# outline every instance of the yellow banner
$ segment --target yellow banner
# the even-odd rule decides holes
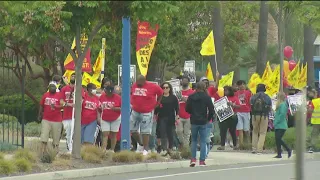
[[[303,70],[301,70],[299,78],[296,84],[296,88],[298,89],[302,89],[307,86],[307,64],[302,68],[301,69]]]
[[[207,66],[206,73],[206,77],[207,77],[209,81],[213,81],[214,80],[213,73],[211,68],[210,61]]]
[[[280,65],[278,65],[275,69],[273,73],[272,74],[272,75],[268,81],[266,81],[266,90],[267,88],[266,95],[267,93],[270,97],[274,95],[279,91],[280,85]]]
[[[234,73],[234,71],[231,72],[224,76],[219,80],[219,87],[224,88],[222,87],[228,86],[232,86],[233,79]]]
[[[269,61],[268,61],[266,65],[266,67],[264,71],[263,75],[261,79],[262,79],[262,82],[269,81],[267,80],[271,77],[272,73],[272,70],[270,66]]]
[[[288,76],[287,80],[288,80],[289,85],[290,85],[294,87],[296,87],[296,84],[299,78],[300,74],[300,63],[299,61],[293,70],[292,70]]]
[[[216,53],[215,49],[215,45],[213,32],[212,30],[202,44],[202,47],[200,53],[202,56],[206,56],[215,55]]]
[[[258,84],[261,83],[261,79],[259,75],[260,74],[254,73],[251,77],[248,84],[248,87],[253,94],[257,93],[256,92],[256,89]]]

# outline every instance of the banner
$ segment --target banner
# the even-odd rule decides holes
[[[182,96],[180,84],[180,80],[178,79],[174,79],[167,81],[167,82],[171,84],[173,93],[178,99],[180,101],[182,100]]]
[[[294,87],[296,87],[296,83],[298,82],[300,74],[300,62],[298,62],[298,63],[293,70],[292,70],[288,76],[287,80],[289,84],[290,85]]]
[[[137,35],[136,42],[136,55],[139,68],[140,71],[142,75],[146,76],[147,75],[151,54],[155,45],[157,34],[159,27],[157,24],[155,29],[151,29],[149,22],[140,22],[139,20],[138,25]]]
[[[229,101],[228,101],[227,97],[223,96],[225,97],[223,97],[218,100],[214,102],[214,109],[217,116],[220,122],[224,121],[225,120],[234,115],[234,112],[231,106],[229,105],[228,104]]]
[[[298,89],[302,89],[307,86],[307,63],[305,66],[301,68],[301,70],[299,78],[296,84],[296,88]]]
[[[269,61],[268,61],[266,65],[266,67],[264,71],[263,75],[261,79],[262,79],[262,82],[264,82],[268,80],[271,76],[272,74],[272,70],[270,66]]]
[[[210,61],[207,66],[206,73],[206,77],[207,77],[209,81],[213,81],[214,80],[213,73],[211,68]]]
[[[97,88],[101,88],[101,83],[92,77],[89,73],[85,72],[84,71],[82,78],[82,85],[85,86],[86,86],[90,83],[94,84],[96,87]]]
[[[190,80],[190,83],[196,83],[196,79],[195,66],[195,61],[193,60],[189,61],[185,61],[184,64],[184,69],[183,74],[184,76],[188,76]]]
[[[90,72],[92,71],[91,62],[90,52],[90,48],[89,48],[83,61],[82,68],[82,72]],[[64,66],[66,70],[75,70],[75,63],[71,55],[69,53],[64,63]]]
[[[270,97],[274,95],[278,92],[279,92],[280,84],[280,65],[278,65],[275,69],[273,73],[272,74],[272,75],[266,83],[266,95],[267,93]]]
[[[222,88],[226,86],[232,86],[233,79],[234,73],[234,71],[231,72],[224,76],[219,80],[219,85],[217,86]]]
[[[202,56],[206,56],[215,55],[216,53],[215,49],[215,45],[213,32],[212,30],[202,44],[202,47],[200,53]]]
[[[254,73],[251,77],[248,84],[248,88],[250,89],[251,93],[256,94],[256,89],[258,84],[261,83],[261,79],[259,75],[260,74]]]
[[[130,65],[130,85],[132,85],[136,80],[136,65]],[[122,82],[122,65],[118,65],[118,86],[121,86]]]

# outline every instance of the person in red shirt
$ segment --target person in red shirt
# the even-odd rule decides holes
[[[94,136],[96,132],[97,125],[98,111],[100,108],[100,103],[99,98],[95,95],[96,93],[96,87],[94,84],[90,83],[87,86],[87,91],[84,96],[83,99],[82,107],[81,122],[81,143],[84,144],[94,144],[95,138]]]
[[[60,103],[61,96],[59,92],[55,92],[57,88],[56,85],[52,83],[53,84],[49,84],[49,92],[46,92],[42,97],[40,104],[39,114],[38,118],[41,122],[41,136],[40,138],[42,143],[41,148],[42,154],[45,151],[49,137],[50,132],[52,132],[53,144],[55,150],[58,151],[60,140],[62,128],[62,120],[61,109],[62,107]]]
[[[142,75],[137,76],[137,82],[132,85],[131,90],[131,104],[132,108],[130,124],[130,128],[133,136],[136,140],[140,146],[138,146],[137,151],[142,151],[144,155],[148,155],[149,145],[149,137],[152,131],[153,119],[154,110],[159,103],[161,99],[163,92],[159,85],[153,83],[147,82],[145,77]],[[139,128],[142,135],[142,141],[141,143],[139,132]],[[158,97],[158,102],[157,100]]]
[[[251,106],[250,101],[252,93],[246,88],[246,82],[242,80],[239,80],[237,83],[238,90],[235,95],[237,96],[240,102],[240,107],[237,111],[237,115],[238,119],[237,129],[239,133],[239,146],[242,147],[243,147],[244,139],[246,139],[246,143],[249,143],[250,141],[250,120],[251,116],[250,114],[251,110]]]
[[[66,134],[67,148],[69,152],[72,152],[72,137],[71,133],[72,125],[73,112],[74,102],[74,97],[75,77],[75,73],[73,73],[70,78],[70,82],[69,85],[64,86],[61,90],[61,105],[62,103],[64,107],[63,110],[63,115],[62,119],[63,127],[65,131]]]
[[[114,151],[115,149],[116,144],[117,140],[117,134],[119,130],[121,122],[121,98],[118,94],[114,93],[114,87],[111,81],[107,80],[104,87],[104,92],[100,97],[100,101],[102,109],[101,128],[101,129],[103,133],[103,149],[107,149],[108,138],[110,134],[111,146],[111,150]]]
[[[234,115],[230,117],[219,123],[220,131],[221,143],[221,147],[218,148],[218,150],[225,150],[225,145],[228,128],[232,138],[234,150],[237,150],[237,146],[236,127],[238,122],[237,115],[237,111],[240,107],[240,103],[238,98],[234,93],[234,91],[232,87],[230,86],[225,86],[224,89],[224,94],[227,98],[229,102],[228,101],[228,105],[232,107],[234,112]]]
[[[176,130],[179,141],[181,143],[181,147],[187,146],[189,143],[190,136],[191,132],[190,115],[190,114],[185,111],[186,103],[189,95],[193,94],[195,91],[191,89],[190,88],[189,83],[190,85],[190,81],[189,77],[185,76],[183,76],[181,81],[182,89],[181,91],[182,97],[181,101],[179,103],[179,110],[180,108],[179,115],[179,120],[177,121]]]

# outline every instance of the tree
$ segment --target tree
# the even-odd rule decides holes
[[[258,45],[258,55],[256,61],[256,71],[261,77],[264,71],[267,59],[267,42],[268,18],[268,6],[266,2],[265,1],[261,1],[260,4],[260,15],[259,26]]]

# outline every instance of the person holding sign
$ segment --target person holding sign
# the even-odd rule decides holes
[[[189,140],[191,132],[190,131],[191,126],[190,121],[190,114],[185,111],[186,103],[189,96],[194,93],[194,90],[190,89],[189,84],[190,84],[190,80],[189,77],[185,76],[183,76],[181,82],[182,88],[181,92],[182,96],[181,100],[179,103],[180,107],[179,114],[180,118],[176,126],[177,126],[176,132],[177,131],[178,138],[181,144],[181,147],[186,146],[189,144]]]
[[[231,135],[233,143],[234,149],[235,150],[237,150],[237,144],[236,127],[238,122],[237,115],[237,111],[240,107],[240,103],[238,98],[239,97],[235,96],[233,88],[230,86],[225,86],[224,89],[224,94],[227,98],[229,102],[228,101],[228,105],[232,107],[234,112],[234,115],[219,123],[220,131],[221,142],[221,146],[217,148],[219,149],[217,150],[225,150],[225,145],[227,133],[228,130],[228,128]]]
[[[192,157],[190,165],[190,167],[194,167],[196,163],[196,158],[198,139],[198,134],[200,137],[200,166],[205,166],[206,152],[207,125],[207,124],[212,118],[214,114],[214,109],[213,104],[210,97],[207,93],[206,90],[206,86],[204,82],[198,82],[196,88],[196,92],[189,96],[188,100],[187,101],[185,110],[191,115],[190,119],[191,125],[191,151]]]

